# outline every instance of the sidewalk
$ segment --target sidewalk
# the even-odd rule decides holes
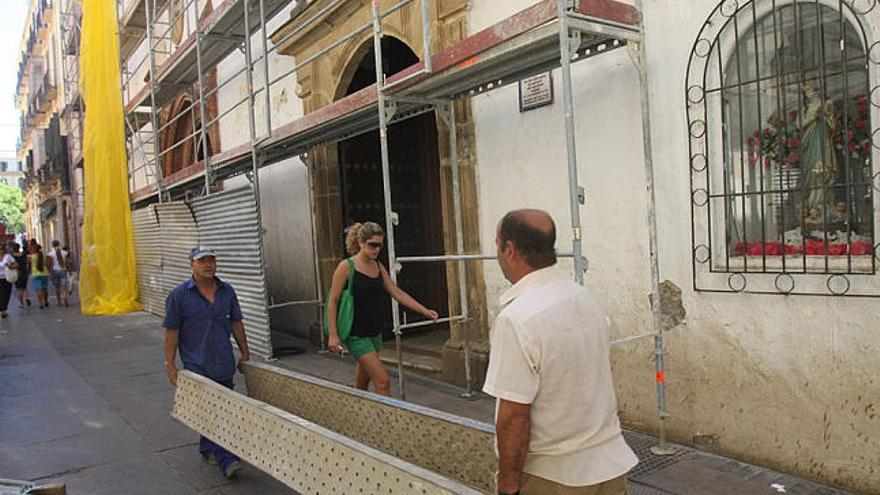
[[[168,384],[164,372],[160,320],[144,313],[112,317],[82,317],[77,308],[58,308],[53,301],[49,309],[12,309],[10,318],[0,321],[0,418],[0,478],[66,483],[70,495],[187,495],[290,494],[294,492],[259,471],[246,467],[236,483],[224,479],[216,467],[203,462],[198,454],[197,435],[169,417],[174,389]]]
[[[111,317],[82,317],[76,308],[59,308],[53,305],[48,309],[12,310],[10,319],[0,320],[0,439],[0,478],[65,482],[71,495],[130,494],[205,494],[218,495],[251,494],[270,495],[295,493],[263,473],[246,466],[237,482],[226,481],[215,467],[202,463],[197,452],[197,435],[169,417],[174,391],[167,383],[163,366],[161,320],[143,313]],[[802,495],[843,495],[847,493],[769,470],[681,447],[676,455],[662,458],[649,454],[654,438],[627,432],[627,439],[642,460],[631,476],[631,495],[749,495],[784,493]],[[471,401],[458,398],[459,388],[409,376],[406,397],[413,402],[491,423],[495,404],[485,395]],[[354,360],[308,350],[305,354],[284,357],[273,364],[342,383],[352,383]]]

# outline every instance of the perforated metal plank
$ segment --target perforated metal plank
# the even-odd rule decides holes
[[[303,494],[387,494],[391,495],[440,494],[476,495],[480,492],[422,468],[396,458],[272,406],[234,392],[203,377],[184,371],[179,374],[172,417],[228,449],[249,463]]]
[[[335,383],[260,363],[253,363],[246,368],[245,375],[250,396],[411,463],[487,492],[494,490],[494,474],[498,466],[493,447],[494,428],[490,425],[405,402],[361,391]]]

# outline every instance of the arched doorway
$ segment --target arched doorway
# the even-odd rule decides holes
[[[166,122],[172,122],[163,133],[163,144],[162,149],[166,151],[161,160],[162,164],[163,177],[167,177],[205,158],[205,148],[209,156],[213,153],[210,133],[205,133],[206,147],[202,147],[202,137],[200,120],[197,114],[198,106],[193,106],[191,95],[183,94],[177,98],[170,108]]]
[[[392,198],[392,209],[399,214],[399,223],[395,231],[396,253],[401,256],[438,254],[444,252],[443,222],[441,200],[439,157],[435,116],[431,113],[397,123],[389,127],[388,137]],[[380,147],[378,131],[373,131],[339,142],[338,149],[342,218],[345,225],[368,220],[377,222],[387,230],[385,223]],[[448,301],[446,271],[442,264],[408,264],[400,274],[399,285],[419,301],[443,315],[448,315]],[[369,39],[357,52],[343,80],[338,97],[350,94],[376,83],[375,73],[373,41]],[[418,57],[404,42],[392,37],[384,37],[383,42],[384,73],[388,75],[396,73],[418,62]],[[387,253],[383,251],[382,260],[387,267]],[[390,320],[386,326],[386,336],[390,336]],[[434,329],[447,329],[447,325],[436,325]],[[409,321],[422,318],[419,316],[409,315]]]

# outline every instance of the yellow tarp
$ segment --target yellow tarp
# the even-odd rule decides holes
[[[118,32],[115,0],[84,0],[83,7],[80,72],[80,84],[86,108],[84,128],[84,189],[85,199],[80,290],[82,314],[92,315],[125,313],[139,310],[137,277],[128,194],[127,168],[120,83]]]

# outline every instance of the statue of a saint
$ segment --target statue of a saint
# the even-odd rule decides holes
[[[824,99],[816,87],[808,81],[802,87],[806,102],[806,107],[803,113],[801,141],[800,166],[801,171],[800,184],[802,205],[801,211],[805,213],[814,211],[818,213],[823,212],[829,213],[833,211],[835,203],[834,192],[835,183],[840,171],[840,162],[833,143],[833,136],[839,127],[835,117],[833,103]]]

